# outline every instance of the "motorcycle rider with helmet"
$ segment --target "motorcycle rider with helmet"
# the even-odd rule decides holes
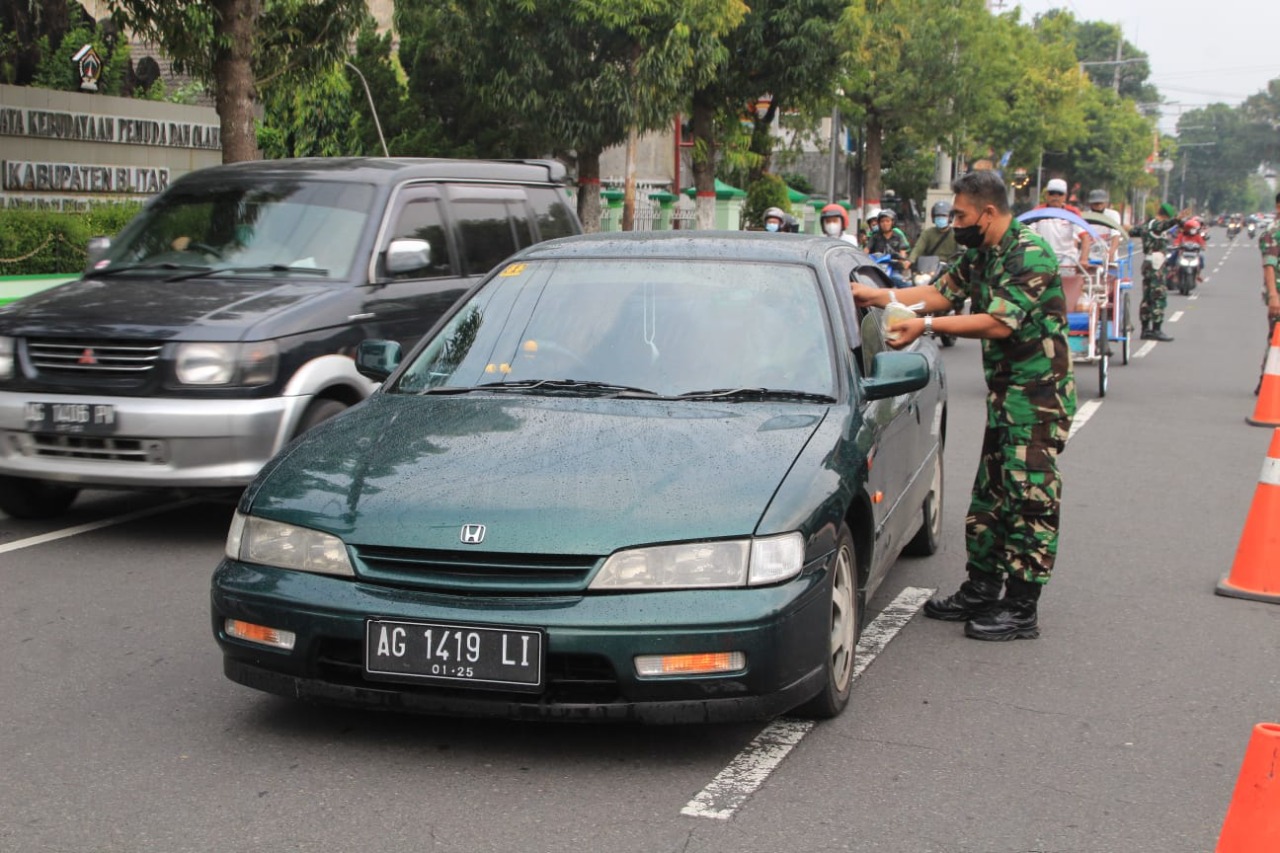
[[[873,255],[890,255],[889,263],[893,274],[900,277],[905,275],[910,266],[908,255],[910,244],[904,232],[896,227],[896,214],[891,208],[885,208],[880,211],[878,218],[878,229],[873,233],[867,249]]]
[[[771,232],[783,232],[786,214],[781,208],[775,207],[769,207],[764,212],[763,218],[765,230]]]
[[[1172,270],[1177,268],[1176,260],[1181,248],[1189,244],[1195,244],[1199,249],[1199,270],[1197,274],[1197,282],[1203,281],[1203,273],[1205,266],[1204,250],[1206,246],[1206,240],[1201,220],[1196,217],[1191,217],[1185,221],[1177,231],[1172,242],[1172,260],[1168,265]]]
[[[952,204],[944,200],[935,203],[931,209],[931,222],[921,233],[917,241],[909,251],[908,259],[912,267],[916,267],[921,257],[935,256],[944,261],[956,255],[959,250],[951,226]]]
[[[857,246],[858,242],[855,234],[848,232],[848,213],[842,205],[835,203],[824,205],[820,212],[819,221],[822,232],[828,236],[843,240]]]

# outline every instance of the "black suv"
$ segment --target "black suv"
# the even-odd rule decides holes
[[[556,161],[510,162],[372,158],[261,161],[214,167],[185,175],[152,200],[113,242],[102,241],[83,278],[0,308],[0,509],[19,518],[49,517],[65,511],[82,487],[206,489],[244,486],[291,438],[365,398],[375,386],[356,371],[352,357],[363,338],[395,339],[408,349],[482,275],[522,247],[582,231],[564,188],[565,168]]]

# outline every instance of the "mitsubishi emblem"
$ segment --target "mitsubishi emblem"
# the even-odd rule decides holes
[[[96,365],[98,362],[95,356],[94,351],[86,346],[77,362],[80,365]]]
[[[461,542],[465,544],[479,544],[483,542],[486,531],[485,525],[481,524],[467,524],[462,526],[460,537]]]

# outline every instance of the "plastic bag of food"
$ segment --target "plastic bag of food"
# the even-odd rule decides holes
[[[913,319],[917,316],[916,312],[924,307],[924,302],[909,306],[903,304],[895,300],[890,302],[884,309],[882,317],[882,332],[885,339],[889,341],[895,341],[900,333],[889,330],[892,325],[902,320]]]

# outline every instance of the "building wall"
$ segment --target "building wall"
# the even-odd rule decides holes
[[[221,163],[219,118],[212,108],[0,84],[0,208],[83,209],[91,202],[146,198],[158,192],[184,173]]]

